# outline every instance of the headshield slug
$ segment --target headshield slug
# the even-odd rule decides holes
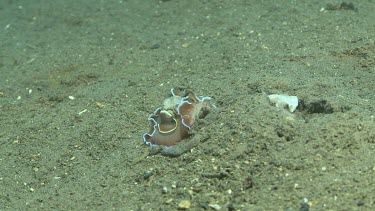
[[[143,135],[143,140],[148,146],[163,145],[169,147],[189,137],[189,132],[197,118],[207,114],[213,105],[210,103],[211,98],[203,96],[196,96],[186,89],[181,97],[179,90],[171,88],[172,96],[163,100],[163,106],[156,109],[154,113],[149,116],[148,120],[150,123],[150,128],[149,132]]]

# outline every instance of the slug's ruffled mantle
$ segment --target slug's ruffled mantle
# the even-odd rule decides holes
[[[181,93],[176,89],[171,89],[172,96],[163,100],[163,106],[156,109],[154,113],[150,115],[148,119],[150,123],[150,128],[149,132],[143,135],[143,140],[147,145],[152,146],[163,145],[169,147],[178,143],[182,140],[187,138],[190,136],[190,132],[197,119],[205,117],[213,106],[211,103],[211,98],[206,96],[195,96],[190,90],[186,90]]]

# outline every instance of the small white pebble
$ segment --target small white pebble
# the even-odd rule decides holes
[[[215,210],[219,210],[222,208],[217,204],[209,204],[209,207],[213,208]]]
[[[308,202],[309,202],[307,198],[304,198],[303,200],[306,205]]]

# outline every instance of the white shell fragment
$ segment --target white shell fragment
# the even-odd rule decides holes
[[[276,105],[276,107],[280,108],[289,109],[289,110],[291,113],[295,111],[298,105],[298,100],[297,96],[291,96],[280,94],[271,94],[273,95],[268,95],[270,102]]]

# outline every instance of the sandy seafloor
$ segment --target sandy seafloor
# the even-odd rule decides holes
[[[176,210],[185,206],[192,210],[375,210],[375,12],[375,1],[351,0],[352,5],[332,0],[290,1],[226,0],[117,0],[57,1],[1,0],[0,8],[0,210]],[[194,134],[203,137],[197,146],[178,157],[173,158],[151,153],[140,137],[149,130],[148,117],[169,95],[172,87],[192,89],[197,95],[211,96],[216,108],[194,126]],[[267,94],[285,94],[299,96],[299,106],[293,114],[272,105],[267,98]]]

